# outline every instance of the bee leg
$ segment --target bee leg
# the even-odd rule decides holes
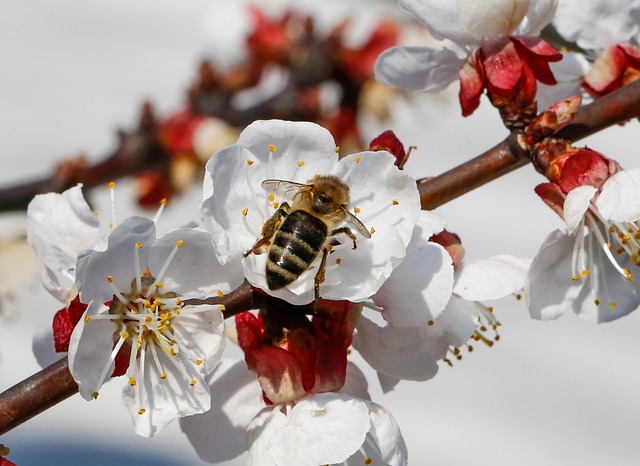
[[[351,230],[347,227],[342,227],[337,229],[333,230],[329,233],[329,236],[334,236],[338,234],[342,233],[349,237],[353,242],[353,250],[357,249],[356,237],[355,236]]]
[[[252,248],[248,250],[243,254],[243,258],[245,258],[252,253],[256,254],[260,254],[260,251],[263,246],[269,246],[271,239],[277,230],[282,218],[287,216],[290,211],[290,207],[285,201],[271,218],[264,223],[262,230],[263,237],[256,242]]]
[[[327,245],[324,249],[320,264],[318,270],[314,279],[314,297],[317,301],[320,297],[320,284],[324,282],[325,279],[326,263],[327,258],[332,249],[331,245]]]

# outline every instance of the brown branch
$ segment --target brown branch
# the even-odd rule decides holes
[[[520,133],[514,132],[502,142],[479,156],[443,174],[419,183],[419,188],[423,209],[433,209],[469,191],[503,175],[529,162],[528,149]],[[65,358],[0,394],[0,435],[6,432],[77,392],[77,387],[68,370],[68,364]],[[580,109],[571,125],[567,126],[556,135],[571,141],[576,141],[614,124],[620,123],[640,115],[640,81],[631,84]],[[224,305],[226,318],[259,306],[263,296],[255,291],[246,282],[237,289],[222,298],[212,298],[211,303]],[[186,302],[194,305],[208,303],[210,300]]]
[[[438,176],[418,181],[422,207],[426,210],[432,210],[464,194],[512,171],[530,162],[528,148],[520,133],[514,131],[504,141],[478,156]],[[580,108],[571,124],[559,131],[555,136],[573,142],[598,132],[612,125],[622,123],[630,119],[640,116],[640,79],[614,92]]]

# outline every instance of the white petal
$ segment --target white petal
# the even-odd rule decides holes
[[[500,255],[488,258],[465,262],[459,272],[457,276],[454,292],[464,299],[471,301],[479,301],[497,299],[516,292],[524,287],[525,279],[531,262],[529,258],[506,255]]]
[[[365,400],[370,400],[370,396],[368,392],[368,384],[365,374],[351,361],[347,361],[347,366],[345,382],[340,391],[342,393]]]
[[[148,265],[153,276],[156,276],[179,240],[183,241],[172,260],[163,280],[167,290],[173,291],[182,296],[204,293],[208,295],[215,291],[220,290],[225,293],[234,289],[244,281],[243,269],[238,257],[223,266],[218,262],[212,240],[211,235],[207,232],[190,229],[179,229],[165,234],[154,243],[150,252]]]
[[[134,368],[129,368],[126,375],[135,377],[136,385],[125,384],[122,394],[123,403],[129,411],[133,421],[135,433],[142,436],[151,437],[155,435],[163,428],[177,418],[194,414],[205,412],[210,409],[210,399],[209,388],[204,379],[195,367],[194,363],[190,363],[179,352],[177,357],[172,356],[161,349],[151,345],[144,356],[144,364],[140,373],[140,362],[136,361]],[[153,358],[151,351],[156,351],[158,363]],[[187,378],[179,366],[185,367]],[[166,374],[165,379],[160,376]],[[145,411],[140,414],[141,408]]]
[[[395,378],[407,380],[427,380],[435,376],[438,370],[437,361],[445,355],[449,344],[444,344],[435,351],[430,347],[425,347],[423,339],[427,338],[426,326],[421,328],[407,328],[388,326],[382,328],[362,315],[357,326],[357,331],[353,339],[353,346],[372,367],[377,371]]]
[[[469,35],[480,41],[487,37],[494,36],[508,35],[514,32],[523,20],[527,12],[529,6],[530,0],[457,0],[459,15],[459,24]]]
[[[627,42],[638,33],[638,16],[640,7],[639,2],[626,0],[594,0],[588,1],[560,1],[554,21],[554,25],[560,34],[567,40],[576,42],[581,48],[588,49],[603,50],[617,43]]]
[[[107,307],[96,301],[90,303],[85,313],[73,330],[70,340],[68,357],[69,363],[69,371],[78,385],[80,394],[87,400],[93,399],[94,392],[98,392],[104,381],[101,377],[105,367],[109,367],[106,373],[107,381],[114,370],[114,362],[109,360],[114,344],[114,335],[118,329],[117,325],[112,321],[95,319],[85,322],[84,316],[97,314],[106,311]]]
[[[640,168],[634,168],[627,170],[622,170],[614,175],[606,181],[598,198],[596,204],[600,213],[605,219],[618,222],[632,222],[640,220]]]
[[[539,110],[543,110],[549,108],[555,103],[575,95],[582,95],[581,87],[584,76],[591,66],[583,54],[564,51],[562,61],[550,63],[550,67],[553,74],[557,81],[556,85],[546,85],[538,82],[538,90],[536,96]]]
[[[109,235],[107,251],[91,252],[81,256],[78,260],[77,280],[81,301],[86,303],[93,300],[104,302],[111,300],[113,296],[113,291],[107,279],[108,275],[112,277],[115,288],[122,292],[129,292],[132,288],[132,282],[135,277],[135,251],[137,242],[141,242],[143,246],[138,251],[142,268],[147,262],[147,256],[155,237],[155,223],[151,220],[141,217],[130,217],[125,220]]]
[[[532,318],[542,320],[556,319],[572,306],[573,302],[579,294],[581,286],[579,281],[572,280],[572,255],[575,239],[559,230],[555,230],[547,237],[533,261],[525,283],[525,293],[530,314]]]
[[[389,411],[382,406],[372,402],[367,402],[371,423],[371,434],[380,450],[383,459],[385,463],[391,466],[397,466],[406,465],[408,460],[408,452],[400,429],[396,421]]]
[[[472,44],[476,42],[474,38],[465,30],[459,19],[459,8],[457,2],[452,0],[400,0],[400,5],[405,9],[412,13],[418,20],[427,26],[431,35],[435,38],[441,40],[448,39],[460,45]]]
[[[81,184],[60,194],[50,193],[36,196],[29,204],[27,211],[27,240],[40,260],[50,269],[57,274],[64,273],[60,278],[64,280],[64,290],[70,289],[73,285],[77,257],[82,250],[89,249],[97,242],[99,235],[98,231],[99,223],[97,218],[91,211],[82,194]]]
[[[269,446],[269,452],[278,466],[298,466],[304,464],[313,464],[317,465],[341,463],[346,460],[361,447],[370,428],[369,410],[365,402],[333,393],[325,393],[306,397],[292,408],[287,417],[287,425],[279,430]]]
[[[458,78],[464,59],[459,58],[454,52],[445,48],[441,49],[434,49],[422,47],[393,47],[383,52],[378,58],[374,67],[375,76],[378,81],[393,87],[407,90],[434,93],[442,91]]]
[[[383,316],[391,325],[405,327],[413,327],[425,325],[434,319],[443,311],[451,296],[453,284],[453,267],[451,257],[443,247],[437,244],[424,241],[421,247],[415,247],[407,249],[407,256],[387,280],[373,298],[374,303],[383,309]]]
[[[596,187],[586,185],[575,188],[569,192],[566,196],[563,209],[564,213],[564,219],[567,226],[567,234],[572,235],[580,225],[597,191]]]
[[[529,0],[528,10],[526,17],[521,25],[518,29],[518,34],[525,36],[539,36],[543,28],[551,22],[555,15],[558,4],[558,0]]]
[[[210,410],[204,413],[180,419],[180,425],[199,457],[204,461],[211,463],[217,463],[233,459],[247,450],[245,435],[249,424],[264,406],[260,386],[257,382],[255,372],[248,370],[244,361],[235,362],[224,358],[207,379],[212,397],[212,406]]]

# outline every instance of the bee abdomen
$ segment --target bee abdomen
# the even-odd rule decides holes
[[[304,211],[297,210],[290,213],[284,220],[276,233],[270,246],[266,268],[266,278],[269,289],[273,290],[281,288],[293,282],[308,269],[321,250],[327,238],[328,228],[323,221]]]

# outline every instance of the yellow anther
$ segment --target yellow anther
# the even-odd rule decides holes
[[[269,194],[268,198],[270,202],[276,201],[275,200],[275,196],[272,192],[271,194]]]
[[[273,202],[273,204],[272,204],[274,209],[277,209],[279,205],[279,203],[277,202]]]
[[[521,294],[517,294],[516,297],[517,300],[521,300],[522,299],[522,295]]]
[[[197,383],[198,382],[194,379],[193,378],[190,382],[190,386],[192,387],[196,385]]]
[[[621,247],[617,249],[616,252],[616,253],[620,255],[620,254],[624,253],[624,249],[625,248]]]
[[[142,415],[147,411],[143,408],[142,407],[139,411],[138,409],[138,414],[141,415]]]
[[[150,323],[152,321],[152,317],[149,315],[148,314],[145,318],[145,322],[148,323]]]
[[[368,457],[364,459],[364,464],[366,465],[370,465],[373,461],[374,460],[370,457]]]
[[[107,281],[110,283],[114,282],[113,281],[113,277],[111,276],[107,276]]]
[[[581,275],[586,277],[586,275],[587,277],[590,273],[588,269],[584,269],[581,273]]]
[[[492,306],[488,306],[486,309],[488,310],[486,311],[493,312],[494,308]]]
[[[92,397],[93,399],[97,399],[99,395],[99,392],[98,391],[94,391],[93,393],[92,391]]]
[[[339,153],[340,149],[340,146],[336,146],[334,149],[335,154],[336,153]]]
[[[354,163],[359,163],[361,159],[360,157],[355,157],[354,159]]]
[[[156,288],[161,288],[165,285],[164,284],[163,282],[159,282],[157,283],[156,284]]]
[[[174,348],[170,348],[170,351],[169,351],[172,356],[176,356],[176,352],[175,352]]]
[[[182,304],[182,300],[179,298],[176,299],[176,304],[177,306],[181,306]]]
[[[600,305],[601,301],[600,299],[595,299],[594,302],[595,305]]]
[[[86,323],[90,321],[91,319],[92,318],[88,315],[86,315],[84,319],[85,324]]]
[[[432,320],[429,320],[427,323],[428,326],[432,326],[436,323]]]
[[[392,205],[395,206],[399,204],[399,203],[395,198],[392,202]]]
[[[177,343],[176,340],[170,340],[169,344],[172,346],[176,344]]]
[[[227,308],[223,305],[220,305],[220,306],[219,310],[221,311],[225,311],[226,309]]]
[[[301,161],[297,162],[297,164],[299,167],[303,167],[305,164],[305,162],[304,161]]]
[[[372,235],[375,233],[375,228],[373,227],[371,227],[370,232]]]
[[[129,385],[131,386],[135,386],[137,383],[135,378],[134,377],[130,377],[130,378],[128,382]]]
[[[160,327],[160,329],[163,333],[164,332],[168,329],[167,328],[166,324],[162,324]]]
[[[176,241],[176,246],[178,247],[182,247],[184,243],[184,241],[183,240],[180,240]]]
[[[609,305],[611,308],[615,308],[616,307],[616,303],[617,302],[613,301],[609,303]]]
[[[335,265],[340,265],[342,261],[341,258],[337,258],[335,262],[337,264]]]
[[[97,210],[93,210],[91,213],[95,216],[98,216],[99,215],[99,211]]]
[[[112,181],[108,183],[108,188],[111,189],[115,188],[115,182]]]
[[[199,359],[198,358],[195,362],[195,364],[199,366],[200,365],[203,363],[203,360]]]
[[[167,201],[167,200],[168,199],[164,198],[160,200],[160,204],[162,205],[166,205]]]
[[[627,268],[626,267],[623,271],[625,275],[630,275],[631,273],[631,271]]]
[[[574,281],[578,281],[579,280],[579,276],[577,275],[573,275],[571,279]]]
[[[224,296],[224,293],[220,290],[217,291],[217,296],[220,297]]]
[[[358,207],[354,207],[354,213],[356,213],[356,214],[361,212],[361,209]]]
[[[247,165],[250,166],[254,164],[254,161],[250,159],[247,160]]]
[[[136,242],[135,244],[135,248],[140,249],[142,248],[143,244],[140,242]]]
[[[164,373],[160,375],[160,378],[164,380],[165,379],[167,378],[167,373]]]
[[[141,342],[137,342],[136,344],[136,348],[139,348],[137,349],[141,348],[142,344]]]
[[[610,226],[609,230],[610,230],[611,233],[615,233],[617,230],[615,226]]]
[[[276,148],[276,146],[274,145],[269,145],[269,152],[275,152]]]
[[[122,339],[126,339],[129,338],[129,333],[126,331],[122,333],[121,336]]]
[[[180,314],[180,310],[181,309],[177,308],[173,310],[176,315],[179,315]]]
[[[242,211],[243,216],[247,216],[248,212],[248,208],[244,208]]]

